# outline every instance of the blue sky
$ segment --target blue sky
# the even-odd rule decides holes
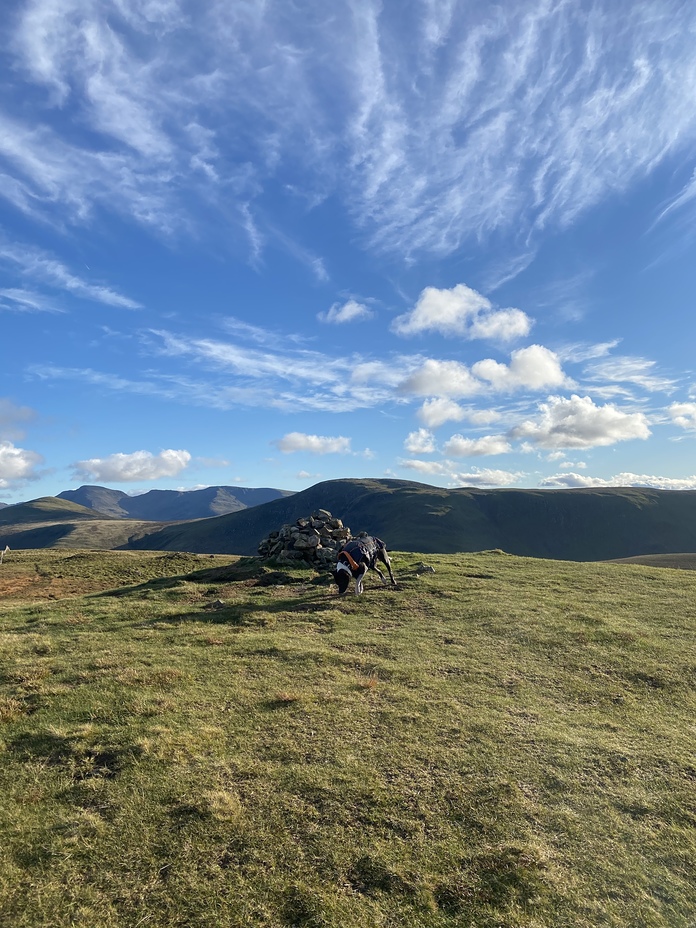
[[[299,489],[337,477],[398,477],[442,486],[545,487],[641,485],[696,489],[696,377],[694,370],[696,155],[696,6],[686,0],[505,0],[499,4],[459,0],[205,0],[5,0],[0,20],[0,500],[12,504],[88,483],[134,491],[224,484]]]

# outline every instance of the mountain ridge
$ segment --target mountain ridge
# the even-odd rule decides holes
[[[255,554],[261,539],[284,523],[291,523],[318,508],[328,509],[355,533],[364,530],[383,538],[391,549],[429,553],[451,553],[499,548],[507,552],[526,556],[576,560],[597,560],[638,555],[696,551],[696,491],[672,491],[643,488],[598,488],[533,490],[461,488],[445,489],[411,481],[375,478],[324,481],[289,497],[247,510],[187,525],[172,525],[134,541],[133,547],[141,549],[186,550],[201,553]]]
[[[268,502],[291,494],[293,492],[274,488],[252,488],[225,486],[214,486],[187,491],[154,489],[135,496],[130,496],[122,491],[94,485],[82,485],[79,489],[63,491],[55,498],[68,500],[117,518],[151,521],[177,521],[218,516]]]
[[[405,480],[378,478],[346,478],[321,482],[305,490],[226,514],[207,518],[128,522],[121,517],[103,516],[83,506],[71,523],[66,499],[52,498],[59,510],[51,528],[50,498],[39,501],[42,527],[36,514],[26,522],[31,531],[22,533],[22,523],[9,525],[14,506],[0,512],[0,543],[18,547],[84,546],[111,549],[181,551],[212,554],[256,555],[260,541],[283,524],[292,523],[318,509],[328,509],[355,533],[363,530],[383,538],[391,550],[442,554],[496,549],[523,556],[565,560],[588,561],[696,552],[696,491],[675,491],[646,488],[510,489],[489,490],[470,487],[447,489]]]

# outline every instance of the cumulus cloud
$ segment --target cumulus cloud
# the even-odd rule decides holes
[[[350,453],[350,439],[342,436],[332,437],[313,435],[297,432],[292,432],[272,442],[280,451],[286,454],[302,451],[320,455],[335,453],[343,454]]]
[[[466,413],[465,409],[458,404],[451,400],[443,397],[437,397],[425,401],[417,413],[418,418],[429,428],[436,428],[448,421],[460,421],[465,418]]]
[[[533,442],[537,446],[547,449],[564,448],[586,448],[611,445],[620,441],[649,438],[650,433],[647,417],[642,413],[626,413],[612,404],[597,407],[590,397],[581,397],[574,394],[569,398],[550,396],[547,402],[539,405],[540,415],[535,421],[529,420],[512,430],[512,437]]]
[[[405,450],[412,454],[431,453],[435,451],[436,447],[434,437],[430,431],[424,428],[421,428],[416,431],[409,433],[404,443]]]
[[[570,385],[570,381],[563,372],[558,356],[548,348],[536,344],[512,352],[510,364],[506,365],[491,359],[486,359],[475,363],[472,367],[472,372],[476,377],[488,382],[496,391],[509,392],[526,388],[537,390]]]
[[[328,311],[318,313],[317,318],[323,322],[333,324],[342,324],[359,321],[363,321],[372,318],[374,314],[367,306],[351,299],[343,304],[336,303],[332,305]]]
[[[444,453],[453,457],[482,456],[504,454],[511,451],[511,446],[504,436],[498,435],[485,436],[477,439],[467,438],[459,434],[455,434],[443,446]]]
[[[570,472],[568,473],[560,473],[549,477],[540,482],[540,486],[546,488],[619,487],[647,487],[656,489],[675,490],[691,490],[696,489],[696,475],[684,478],[676,478],[648,475],[639,475],[631,473],[622,473],[610,478],[597,478]]]
[[[76,478],[108,482],[127,482],[158,479],[177,475],[187,467],[191,459],[189,451],[167,449],[156,455],[144,450],[131,453],[116,453],[104,458],[96,458],[76,462],[72,467]]]
[[[466,397],[479,393],[482,389],[482,384],[474,377],[466,366],[456,361],[442,361],[434,359],[428,359],[402,382],[400,388],[402,392],[422,396],[436,396],[448,398],[457,398]]]
[[[391,327],[396,334],[404,336],[417,335],[431,330],[446,336],[456,336],[468,339],[488,339],[500,341],[507,341],[528,335],[533,321],[523,312],[513,308],[496,310],[487,298],[464,284],[459,284],[450,289],[425,288],[411,311],[395,318]]]
[[[674,403],[668,409],[668,413],[675,424],[684,429],[691,430],[696,430],[696,403],[691,402],[689,403]]]
[[[516,485],[525,475],[520,472],[512,472],[496,469],[481,469],[475,468],[468,472],[457,472],[456,477],[457,483],[462,486],[470,486],[482,488],[490,488],[512,486]]]
[[[11,441],[0,441],[0,489],[6,489],[19,486],[38,477],[36,470],[43,462],[42,456],[35,452],[15,446]]]
[[[455,422],[465,420],[475,425],[481,426],[488,425],[500,419],[500,415],[497,411],[490,409],[475,409],[463,407],[452,400],[445,397],[434,397],[425,401],[416,414],[419,420],[423,422],[425,426],[431,429],[436,428],[449,421]]]

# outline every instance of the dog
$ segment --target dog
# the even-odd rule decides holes
[[[364,589],[363,580],[368,570],[373,569],[377,572],[384,585],[387,578],[377,565],[377,561],[381,562],[387,568],[392,585],[396,587],[396,582],[385,544],[382,540],[364,532],[346,543],[338,554],[334,578],[337,585],[339,597],[344,595],[347,591],[351,578],[355,580],[355,590],[356,596],[362,594]]]

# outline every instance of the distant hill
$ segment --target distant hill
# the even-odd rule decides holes
[[[484,490],[473,488],[444,489],[408,481],[380,479],[348,479],[323,482],[293,495],[254,508],[185,525],[173,524],[132,542],[130,548],[180,550],[202,553],[255,554],[260,539],[285,522],[292,522],[318,508],[328,509],[355,532],[366,530],[383,538],[392,550],[447,553],[495,549],[525,556],[572,560],[604,560],[638,555],[696,552],[696,491],[670,491],[641,488],[609,488],[557,490]]]
[[[127,547],[132,540],[149,531],[162,528],[164,524],[147,521],[128,520],[105,515],[70,501],[53,497],[45,497],[36,500],[7,507],[0,512],[0,549],[7,545],[14,549],[61,547],[107,549]]]
[[[84,506],[74,502],[53,497],[43,497],[38,499],[5,507],[0,515],[0,530],[6,526],[25,525],[29,523],[48,522],[58,522],[101,519],[105,517]]]
[[[355,533],[363,529],[384,539],[390,549],[426,553],[449,553],[500,549],[515,555],[582,561],[696,553],[696,491],[671,491],[642,488],[613,488],[554,490],[484,490],[473,488],[444,489],[410,481],[379,479],[343,479],[323,482],[298,493],[216,517],[158,522],[105,515],[64,499],[48,498],[5,508],[0,515],[0,544],[15,547],[83,546],[88,547],[177,551],[247,555],[256,554],[259,541],[271,531],[323,507],[342,520]]]
[[[291,495],[291,491],[268,488],[253,488],[218,486],[188,491],[162,490],[152,490],[137,496],[130,496],[122,491],[98,486],[85,485],[75,490],[62,491],[56,498],[71,501],[112,517],[153,521],[178,521],[211,517],[239,511]]]

